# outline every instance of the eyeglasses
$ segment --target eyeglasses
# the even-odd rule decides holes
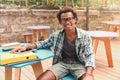
[[[68,18],[61,18],[61,21],[64,23],[68,21],[70,22],[71,21],[75,18],[74,17],[70,17]]]

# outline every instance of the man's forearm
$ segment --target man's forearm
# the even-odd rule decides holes
[[[92,74],[94,69],[92,69],[94,68],[90,66],[86,68],[86,74]]]
[[[32,43],[34,44],[30,44],[24,47],[26,47],[26,50],[29,50],[37,48],[36,44]]]

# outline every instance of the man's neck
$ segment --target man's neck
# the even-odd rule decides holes
[[[71,35],[69,36],[73,35],[76,35],[76,30],[74,28],[73,30],[65,31],[67,37],[68,36]]]

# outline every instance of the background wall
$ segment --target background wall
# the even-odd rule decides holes
[[[0,44],[12,42],[16,41],[23,42],[24,42],[23,36],[22,34],[26,32],[28,32],[30,31],[26,29],[26,27],[36,25],[44,25],[52,27],[50,28],[52,29],[48,30],[48,35],[53,32],[61,28],[61,26],[57,20],[56,16],[57,10],[36,10],[32,9],[34,10],[26,9],[13,9],[11,10],[0,10]],[[95,27],[101,25],[101,21],[111,20],[115,19],[115,18],[114,14],[115,15],[119,16],[120,14],[120,12],[118,11],[106,11],[90,10],[89,17],[89,30],[95,30]],[[85,18],[86,20],[85,14],[85,10],[80,10],[78,11],[78,15],[79,21],[78,19],[78,24],[77,24],[79,28],[85,29],[85,23],[86,25]]]

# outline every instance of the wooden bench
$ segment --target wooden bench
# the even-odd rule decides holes
[[[66,76],[61,80],[75,80],[73,76],[72,75],[68,75]]]
[[[41,41],[39,40],[41,35],[42,37],[43,35],[43,40],[47,39],[48,38],[47,35],[47,30],[51,29],[50,28],[50,26],[45,26],[40,25],[36,26],[31,26],[27,27],[28,30],[32,30],[33,36],[33,42]]]
[[[33,34],[31,33],[25,33],[23,34],[24,38],[24,41],[27,43],[32,43],[33,41]]]
[[[105,29],[101,26],[96,26],[96,30],[102,30]]]

